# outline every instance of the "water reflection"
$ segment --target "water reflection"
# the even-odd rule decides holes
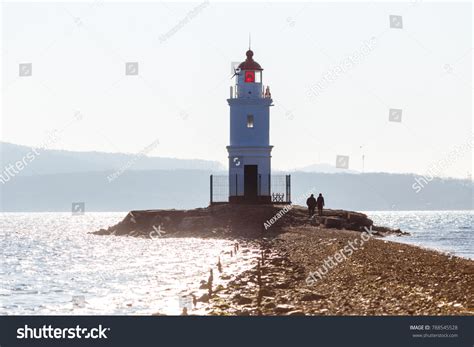
[[[219,281],[216,266],[219,256],[223,265],[224,273],[228,275],[236,274],[250,267],[259,251],[250,247],[247,252],[230,257],[229,252],[234,246],[234,242],[225,240],[179,239],[163,238],[151,240],[126,237],[97,236],[86,233],[118,223],[126,213],[90,213],[80,216],[72,216],[68,213],[2,213],[0,217],[1,262],[0,277],[0,314],[149,314],[157,312],[177,315],[180,311],[179,295],[197,290],[200,281],[207,278],[209,269],[213,266],[217,285]]]

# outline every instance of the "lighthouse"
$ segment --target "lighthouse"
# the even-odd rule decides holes
[[[230,108],[230,143],[227,147],[229,163],[229,202],[234,203],[272,203],[271,188],[271,154],[273,146],[270,145],[270,109],[272,102],[270,88],[263,85],[263,69],[260,64],[255,61],[253,51],[249,49],[246,53],[246,60],[238,65],[233,77],[235,84],[230,89],[230,96],[227,100]]]

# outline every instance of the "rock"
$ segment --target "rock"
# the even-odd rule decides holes
[[[206,292],[205,294],[204,294],[196,300],[199,302],[209,302],[210,297],[209,296]]]
[[[294,306],[286,304],[278,304],[274,309],[275,312],[278,313],[286,313],[294,309]]]
[[[214,288],[214,292],[218,292],[223,290],[225,289],[223,285],[220,284]]]
[[[275,295],[275,292],[268,288],[263,288],[259,291],[260,295],[267,297],[271,297]]]
[[[110,233],[110,230],[101,229],[98,231],[94,233],[97,235],[106,235]]]
[[[240,295],[242,294],[238,294],[234,296],[232,300],[238,304],[238,305],[242,305],[251,304],[253,300],[251,298]]]
[[[315,293],[307,293],[303,295],[302,295],[300,299],[302,301],[313,301],[318,300],[326,298],[324,297],[326,296]]]
[[[324,223],[325,227],[330,228],[342,229],[345,223],[345,220],[339,217],[327,217],[325,218],[324,219]]]
[[[267,303],[263,306],[267,309],[272,309],[276,307],[276,304],[273,302],[269,302]]]
[[[187,217],[184,217],[177,227],[178,230],[190,231],[207,229],[205,228],[208,227],[213,224],[212,221],[212,217],[210,216],[191,216]]]
[[[270,260],[270,261],[272,265],[279,265],[283,263],[284,261],[284,259],[280,257],[276,257]]]
[[[349,223],[353,223],[361,228],[365,227],[369,227],[373,225],[373,221],[366,216],[365,214],[350,212],[348,212],[348,214],[347,218]]]
[[[407,232],[404,232],[399,229],[392,229],[387,227],[379,226],[372,226],[372,230],[377,232],[376,235],[381,235],[379,236],[388,235],[394,235],[392,234],[399,235],[411,235]]]
[[[290,286],[291,285],[287,282],[279,282],[274,285],[275,288],[282,289],[288,289]]]
[[[254,205],[250,206],[242,205],[224,204],[189,210],[152,210],[132,211],[120,222],[114,226],[107,229],[101,229],[91,233],[99,235],[113,235],[120,236],[125,235],[137,237],[146,237],[154,226],[161,225],[166,232],[166,237],[176,236],[181,237],[197,236],[205,238],[210,237],[227,237],[231,236],[262,237],[262,224],[281,210],[281,206],[267,205]],[[294,205],[278,222],[272,226],[271,231],[277,233],[284,227],[298,227],[310,224],[316,226],[322,224],[326,227],[340,229],[344,228],[353,230],[362,231],[374,223],[365,214],[349,211],[325,209],[323,216],[315,216],[309,222],[306,208]],[[389,230],[390,234],[402,235],[407,234],[397,230]],[[266,249],[264,253],[269,253],[271,249]],[[244,249],[241,253],[246,253],[249,251]],[[380,233],[385,234],[382,230]]]

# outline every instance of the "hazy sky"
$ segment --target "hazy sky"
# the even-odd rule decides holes
[[[271,142],[274,146],[272,163],[274,168],[287,170],[319,163],[335,164],[337,155],[349,155],[349,169],[362,170],[361,156],[365,153],[365,171],[408,172],[425,173],[431,165],[440,164],[439,175],[465,178],[472,169],[472,9],[470,3],[262,3],[258,4],[207,2],[181,3],[110,3],[99,1],[93,3],[3,3],[2,20],[2,95],[1,140],[31,146],[39,146],[47,142],[48,148],[138,153],[158,139],[160,144],[148,154],[155,156],[217,160],[226,165],[229,136],[229,109],[226,100],[229,94],[231,62],[244,60],[250,31],[255,60],[264,67],[263,82],[271,87],[274,105],[271,110]],[[390,28],[389,15],[402,15],[402,27]],[[127,62],[138,62],[138,75],[125,75]],[[19,76],[19,64],[31,64],[32,76]],[[401,109],[401,122],[389,121],[389,109]],[[55,129],[59,135],[55,141],[48,140]],[[23,73],[28,75],[29,65],[23,65]],[[399,26],[399,19],[394,18],[392,25]]]

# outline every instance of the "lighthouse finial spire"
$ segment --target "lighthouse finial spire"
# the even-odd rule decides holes
[[[251,33],[249,33],[249,50],[251,50]]]

